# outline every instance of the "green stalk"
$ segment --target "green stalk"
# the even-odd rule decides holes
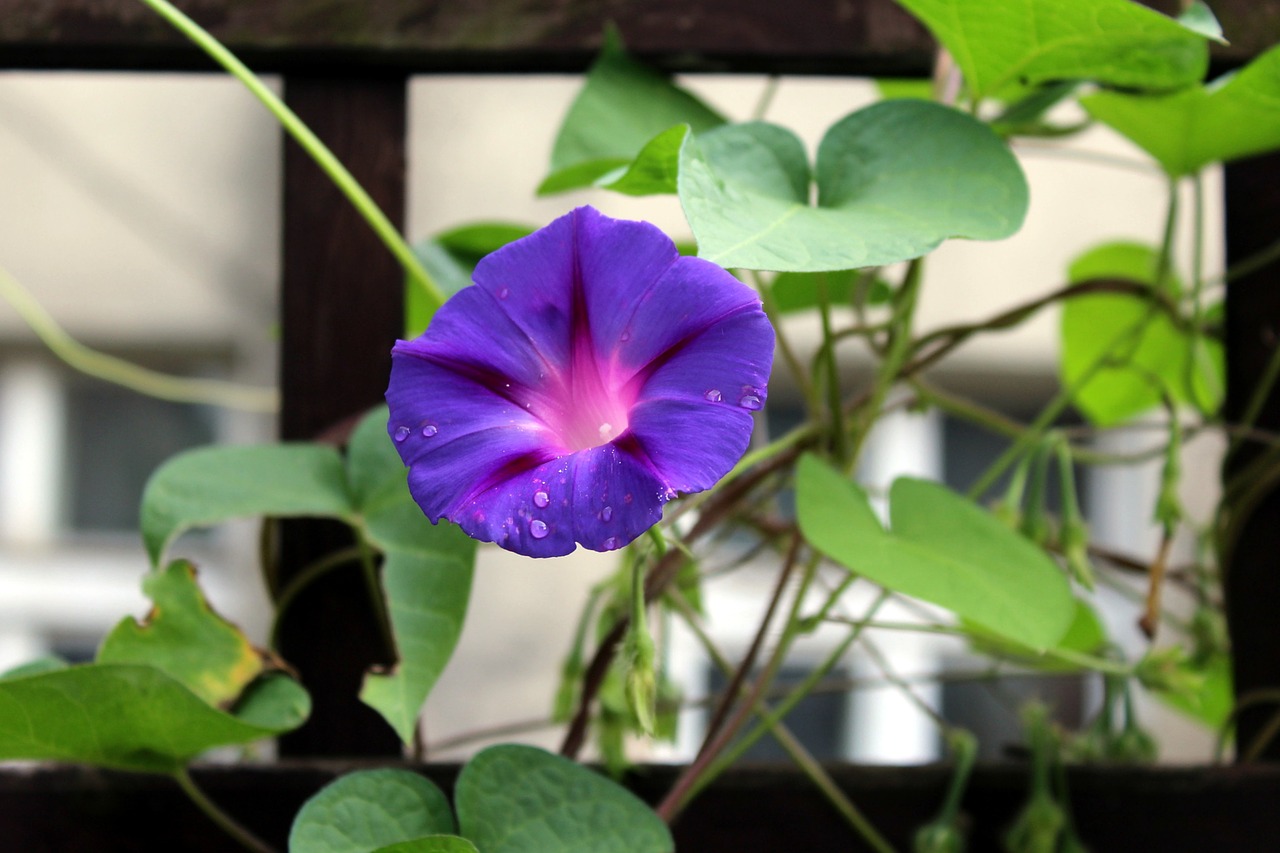
[[[278,410],[278,393],[272,388],[254,388],[217,380],[180,377],[151,370],[91,349],[72,338],[18,281],[4,269],[0,268],[0,297],[7,301],[53,355],[72,368],[85,374],[155,398],[177,402],[221,406],[249,411],[272,412]]]
[[[847,471],[856,465],[863,446],[887,397],[911,351],[911,330],[922,280],[923,258],[917,258],[910,261],[902,284],[895,297],[889,342],[880,366],[872,392],[863,409],[864,414],[853,437],[853,443],[849,451]]]
[[[379,633],[387,649],[394,653],[398,650],[387,606],[387,602],[380,578],[376,552],[365,536],[363,530],[353,529],[357,539],[362,574]]]
[[[270,632],[270,648],[279,649],[279,633],[284,616],[295,599],[313,583],[335,569],[361,558],[361,550],[355,546],[330,553],[303,568],[284,588],[275,599],[275,613]]]
[[[1175,296],[1172,285],[1173,281],[1173,250],[1179,210],[1180,197],[1178,179],[1172,177],[1169,182],[1169,197],[1157,266],[1155,273],[1155,286],[1158,291]]]
[[[187,768],[183,767],[171,775],[182,790],[200,811],[244,848],[255,853],[274,853],[273,848],[261,840],[219,807],[200,790],[191,779]]]
[[[735,741],[732,745],[719,755],[692,785],[682,798],[681,803],[689,801],[716,777],[735,762],[775,724],[784,719],[802,699],[806,697],[819,682],[823,680],[841,659],[846,651],[861,636],[863,625],[853,626],[846,636],[828,655],[820,664],[753,728]],[[870,606],[863,620],[869,621],[891,594],[884,590]]]
[[[433,313],[445,300],[444,294],[432,280],[398,230],[363,188],[329,149],[292,110],[229,50],[198,24],[166,0],[140,0],[160,15],[176,29],[204,51],[256,97],[305,151],[309,154],[334,184],[348,199],[398,261],[408,276],[427,296]]]
[[[819,358],[825,369],[827,404],[832,433],[832,443],[836,457],[843,467],[851,467],[853,458],[850,454],[852,450],[844,421],[839,379],[839,373],[835,352],[835,341],[832,327],[830,306],[825,275],[819,281],[819,303],[823,337]]]
[[[878,846],[884,844],[879,834],[856,806],[838,786],[822,766],[782,722],[778,722],[769,730],[788,755],[825,798],[868,843],[878,849],[892,849]],[[733,668],[703,628],[688,602],[676,590],[667,594],[680,615],[716,665],[727,677],[732,675]],[[770,712],[769,706],[762,700],[754,703],[754,710],[764,720]]]

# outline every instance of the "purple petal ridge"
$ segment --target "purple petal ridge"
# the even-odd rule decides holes
[[[445,302],[422,337],[394,345],[387,399],[390,410],[388,432],[409,469],[410,492],[432,523],[448,518],[471,536],[532,557],[567,555],[579,544],[601,552],[623,547],[661,519],[663,504],[678,493],[709,489],[739,460],[750,440],[754,412],[764,407],[775,338],[756,293],[720,267],[700,259],[680,256],[671,240],[649,223],[612,219],[583,206],[482,259],[475,270],[474,283]]]

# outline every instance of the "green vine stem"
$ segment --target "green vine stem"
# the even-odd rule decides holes
[[[735,762],[775,724],[785,718],[803,698],[809,695],[815,685],[822,681],[839,662],[853,643],[857,641],[864,629],[860,626],[853,626],[843,640],[834,647],[820,664],[754,727],[737,740],[706,768],[705,772],[692,782],[687,791],[678,792],[674,790],[667,796],[672,799],[679,793],[678,806],[672,811],[677,811]],[[882,593],[871,603],[865,618],[870,619],[889,597],[888,591]],[[892,849],[886,846],[878,849]]]
[[[275,599],[275,613],[270,633],[270,647],[277,650],[279,643],[279,632],[284,616],[296,598],[313,583],[335,569],[361,559],[363,552],[356,546],[351,546],[328,554],[303,568],[281,591]]]
[[[7,271],[0,267],[0,294],[54,355],[70,367],[85,374],[155,398],[176,402],[212,405],[257,412],[275,412],[278,408],[278,392],[269,388],[255,388],[218,380],[180,377],[151,370],[132,363],[88,348],[70,336],[22,285]]]
[[[879,850],[892,850],[862,813],[838,786],[822,766],[786,726],[778,720],[769,731],[796,765],[868,844]],[[719,669],[728,677],[734,670],[701,625],[695,612],[678,590],[672,590],[667,595],[677,611]],[[771,709],[762,701],[754,703],[754,710],[763,719],[767,719]]]
[[[166,0],[140,0],[160,15],[176,29],[205,52],[252,93],[317,164],[352,204],[398,261],[408,276],[422,291],[427,298],[431,314],[443,303],[445,296],[423,267],[411,248],[396,228],[364,189],[330,150],[290,108],[229,50],[198,24]]]
[[[900,377],[911,351],[911,330],[922,282],[923,258],[916,258],[909,262],[901,285],[894,299],[889,338],[875,384],[856,429],[846,460],[848,471],[857,464],[862,449],[880,411],[893,386]]]
[[[195,806],[220,828],[246,849],[258,853],[275,853],[274,848],[265,843],[223,810],[195,785],[189,774],[187,768],[183,767],[172,774],[172,777]]]

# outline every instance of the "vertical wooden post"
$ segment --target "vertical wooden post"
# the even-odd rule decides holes
[[[1234,536],[1228,564],[1223,567],[1228,622],[1233,650],[1235,690],[1238,701],[1262,690],[1280,690],[1280,620],[1275,612],[1280,603],[1280,488],[1272,484],[1258,501],[1230,506]],[[1226,419],[1230,423],[1240,422],[1280,343],[1280,261],[1275,261],[1228,284],[1226,321],[1227,383]],[[1280,153],[1231,164],[1226,171],[1227,252],[1229,265],[1243,260],[1280,240]],[[1237,751],[1247,750],[1280,709],[1273,700],[1248,707],[1237,717]],[[1266,448],[1246,442],[1227,462],[1224,473],[1227,484],[1247,466],[1263,457]],[[1254,426],[1270,432],[1280,431],[1280,386],[1272,386]],[[1280,759],[1280,738],[1273,738],[1261,755],[1270,760]]]
[[[281,386],[282,392],[281,439],[307,440],[382,401],[389,373],[391,347],[403,324],[403,272],[363,220],[304,151],[290,140],[286,142],[284,168]],[[303,728],[281,740],[281,751],[293,755],[397,755],[401,746],[389,725],[357,698],[363,674],[371,664],[392,662],[393,654],[379,634],[365,585],[357,570],[343,568],[323,578],[295,601],[282,626],[281,652],[300,674],[313,699],[312,718]],[[395,223],[403,220],[406,116],[406,77],[395,73],[384,77],[338,76],[287,75],[285,100],[349,169]],[[285,583],[305,566],[336,547],[350,544],[348,533],[338,525],[298,521],[282,526],[280,580]]]

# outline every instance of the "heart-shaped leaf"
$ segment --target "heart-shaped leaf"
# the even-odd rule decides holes
[[[631,162],[627,166],[601,176],[596,182],[597,186],[625,194],[638,196],[658,194],[673,194],[677,192],[679,154],[685,138],[691,131],[689,124],[682,124],[668,129],[648,141]]]
[[[154,666],[179,681],[210,705],[221,706],[236,698],[263,669],[263,658],[239,629],[212,611],[197,583],[195,567],[186,561],[174,561],[166,569],[151,574],[143,580],[143,590],[154,604],[144,623],[128,618],[117,625],[104,641],[97,656],[98,663],[130,663]]]
[[[265,515],[280,517],[322,516],[348,518],[354,511],[347,493],[341,458],[334,448],[308,444],[283,444],[258,446],[224,446],[198,448],[173,457],[153,473],[144,490],[141,509],[141,534],[154,566],[160,566],[166,546],[183,531],[239,517]]]
[[[244,718],[214,709],[177,681],[154,667],[128,664],[89,664],[0,681],[0,760],[27,759],[77,762],[124,770],[173,773],[195,757],[215,747],[245,743],[279,734],[301,725],[310,709],[304,690],[289,678],[275,677],[292,687],[278,688],[272,704],[280,709],[281,690],[290,692],[292,716],[264,726],[261,712]]]
[[[399,660],[392,671],[367,674],[360,698],[383,715],[405,742],[411,742],[422,706],[452,654],[462,631],[471,587],[476,543],[450,523],[431,524],[414,502],[407,488],[407,472],[386,433],[387,411],[382,406],[364,418],[352,435],[348,452],[348,478],[359,509],[364,536],[384,553],[382,584]]]
[[[685,124],[697,132],[722,124],[724,118],[689,92],[674,85],[665,77],[630,58],[624,51],[616,33],[607,33],[603,51],[589,71],[584,86],[571,106],[554,143],[551,160],[551,172],[538,189],[539,194],[547,194],[590,185],[608,173],[631,162],[646,144],[657,135],[676,125]]]
[[[1208,55],[1204,36],[1193,28],[1128,0],[1024,0],[1018,3],[990,2],[986,0],[899,0],[900,4],[922,21],[955,59],[975,100],[999,94],[1004,87],[1067,80],[1087,80],[1125,88],[1171,90],[1200,82],[1207,67]]]
[[[569,760],[527,745],[499,745],[482,751],[469,762],[458,778],[455,799],[461,833],[485,853],[672,853],[675,845],[666,826],[647,805],[623,788],[604,777]]]
[[[1164,96],[1149,96],[1103,91],[1081,98],[1081,102],[1090,115],[1118,131],[1153,156],[1173,178],[1193,174],[1211,163],[1224,162],[1280,148],[1280,47],[1274,47],[1255,59],[1239,72],[1211,83]]]
[[[479,853],[476,847],[469,841],[458,836],[446,835],[435,835],[402,842],[379,848],[372,853]]]
[[[1021,665],[1045,671],[1074,671],[1079,669],[1079,665],[1051,655],[1046,655],[1001,636],[973,623],[962,620],[962,626],[969,635],[970,642],[976,651],[987,656],[1012,659]],[[1067,631],[1053,649],[1087,655],[1100,654],[1107,642],[1107,635],[1101,621],[1091,606],[1078,598],[1075,603],[1075,613]]]
[[[782,273],[776,276],[772,284],[776,309],[784,314],[805,310],[825,302],[831,305],[848,305],[856,301],[866,305],[876,305],[885,303],[891,298],[893,290],[890,284],[880,277],[864,277],[864,272],[857,270],[810,273]]]
[[[904,477],[894,482],[890,492],[891,533],[882,528],[861,488],[812,456],[804,456],[797,471],[797,513],[802,531],[814,547],[845,567],[885,587],[939,605],[994,632],[1038,651],[1056,646],[1067,631],[1075,614],[1075,601],[1061,571],[1043,552],[969,501],[938,484]]]
[[[1176,401],[1191,404],[1208,414],[1218,410],[1224,394],[1225,361],[1221,342],[1178,325],[1162,310],[1154,309],[1150,298],[1124,293],[1099,293],[1068,299],[1062,311],[1062,347],[1060,368],[1064,387],[1075,389],[1073,402],[1091,422],[1101,426],[1117,425],[1158,405],[1166,392]],[[1072,263],[1068,276],[1073,283],[1098,278],[1119,278],[1154,285],[1159,254],[1150,247],[1132,243],[1110,243],[1090,249]]]
[[[288,842],[289,853],[366,853],[393,845],[398,849],[447,851],[466,848],[436,847],[397,847],[403,843],[413,843],[425,836],[447,836],[457,829],[445,794],[431,781],[413,772],[395,769],[377,769],[349,773],[328,784],[305,803],[294,819]]]
[[[830,128],[819,147],[816,165],[818,205],[810,205],[809,170],[801,141],[784,128],[757,122],[723,127],[686,139],[681,151],[678,186],[682,206],[698,243],[700,255],[726,267],[803,272],[842,270],[893,263],[925,255],[947,238],[1000,239],[1019,229],[1028,206],[1028,190],[1022,171],[1003,141],[985,125],[955,110],[917,99],[880,102],[850,115]]]

